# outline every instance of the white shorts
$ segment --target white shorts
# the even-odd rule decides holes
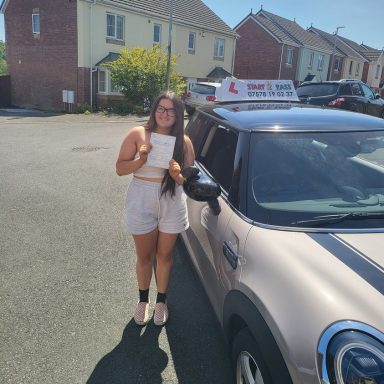
[[[161,195],[161,183],[146,181],[133,177],[127,191],[126,210],[126,227],[129,234],[139,235],[149,233],[157,228],[164,233],[176,234],[182,232],[189,227],[188,217],[187,213],[186,196],[181,185],[176,185],[175,190],[175,195],[171,197],[170,193]]]

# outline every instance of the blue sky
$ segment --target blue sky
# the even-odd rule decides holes
[[[243,18],[249,14],[252,8],[254,13],[258,11],[262,5],[265,10],[286,18],[292,20],[295,18],[297,23],[304,28],[309,27],[312,23],[314,27],[318,28],[330,33],[334,32],[338,26],[345,26],[345,28],[339,30],[339,34],[358,43],[363,42],[368,45],[378,49],[384,48],[384,0],[322,0],[310,2],[303,0],[239,0],[235,2],[228,0],[203,0],[205,4],[209,7],[232,28],[240,22]],[[2,14],[0,14],[0,40],[4,40],[4,19]]]

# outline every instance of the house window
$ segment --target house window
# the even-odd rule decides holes
[[[340,58],[335,58],[334,61],[335,59],[334,64],[334,69],[333,67],[334,72],[339,72],[340,68]]]
[[[156,44],[160,44],[161,40],[161,25],[155,24],[154,23],[153,36],[153,43]]]
[[[107,91],[106,82],[106,71],[98,71],[98,91],[101,92],[105,92]]]
[[[349,71],[350,76],[352,73],[353,65],[353,61],[350,62]]]
[[[107,13],[107,37],[119,40],[124,40],[124,16]]]
[[[40,33],[40,14],[32,14],[32,32],[38,34]]]
[[[224,39],[216,38],[215,37],[214,46],[214,58],[224,59],[224,49],[225,41]]]
[[[108,94],[121,94],[121,89],[111,78],[110,74],[107,70],[103,69],[99,69],[98,72],[98,91],[99,93]]]
[[[376,69],[375,78],[378,79],[379,78],[380,70],[380,65],[377,65]]]
[[[292,65],[293,61],[293,49],[289,48],[287,50],[287,57],[286,64],[288,65]]]
[[[188,53],[195,53],[195,49],[196,33],[194,32],[189,32],[188,43]]]
[[[310,55],[310,59],[308,67],[310,69],[313,67],[314,55],[313,51]]]
[[[318,71],[322,71],[323,70],[324,60],[324,55],[319,55],[318,58],[318,64],[317,69]]]
[[[359,76],[360,67],[360,63],[357,63],[356,65],[355,76]]]

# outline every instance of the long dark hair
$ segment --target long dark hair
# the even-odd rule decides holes
[[[156,128],[156,121],[155,116],[156,110],[161,100],[166,99],[171,101],[175,110],[175,122],[171,129],[170,134],[171,135],[176,137],[175,148],[174,147],[173,159],[179,163],[181,167],[183,167],[184,161],[184,106],[182,101],[173,91],[167,91],[160,93],[153,103],[152,106],[149,119],[145,128],[152,132],[154,132]],[[171,197],[175,195],[175,182],[167,170],[162,181],[162,194],[171,193]]]

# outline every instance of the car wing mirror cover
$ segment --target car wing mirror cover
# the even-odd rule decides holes
[[[187,178],[183,185],[183,188],[188,197],[197,201],[204,201],[208,202],[216,199],[220,196],[221,192],[220,186],[213,180],[205,174],[200,172],[197,175]]]

